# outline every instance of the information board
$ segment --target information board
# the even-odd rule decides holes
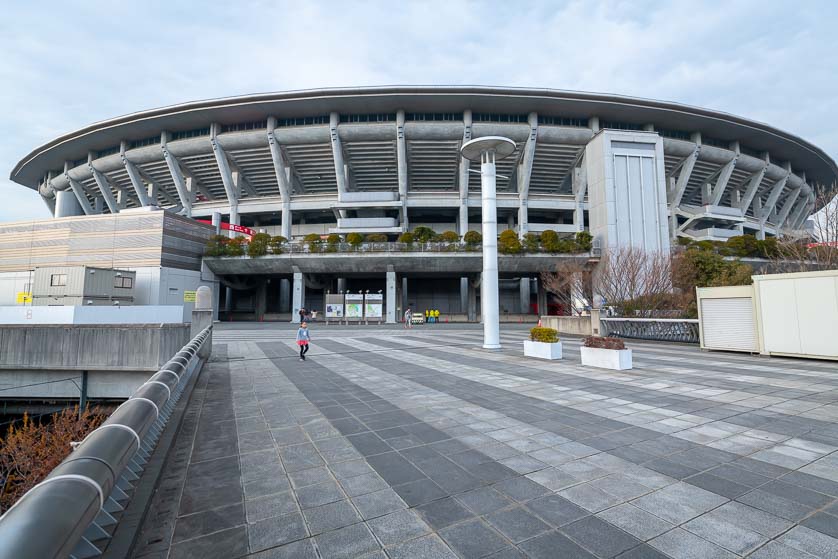
[[[367,294],[365,298],[365,318],[381,318],[383,315],[383,294]]]
[[[195,303],[196,301],[196,291],[184,291],[183,296],[183,301],[186,302]]]
[[[363,318],[363,312],[364,298],[363,294],[353,294],[347,293],[345,296],[345,305],[344,310],[346,318],[356,318],[358,319]]]

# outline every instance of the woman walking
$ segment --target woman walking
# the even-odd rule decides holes
[[[297,343],[300,348],[300,361],[305,361],[305,355],[309,348],[310,336],[310,332],[307,327],[307,322],[303,321],[300,327],[297,332],[296,339]]]

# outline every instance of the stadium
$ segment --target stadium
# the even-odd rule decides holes
[[[679,238],[721,240],[746,233],[762,238],[801,233],[815,208],[815,190],[836,181],[838,169],[831,158],[811,143],[774,127],[721,112],[673,103],[613,95],[539,89],[449,86],[326,89],[251,95],[195,102],[139,112],[93,124],[37,147],[13,168],[10,180],[38,191],[55,218],[88,219],[162,209],[196,220],[214,219],[295,240],[311,235],[379,234],[394,242],[401,233],[421,227],[464,234],[481,227],[479,166],[460,156],[461,144],[475,138],[500,135],[516,142],[515,153],[497,163],[497,218],[499,230],[512,229],[521,237],[550,230],[564,237],[589,230],[598,249],[635,245],[653,251],[667,250]],[[322,308],[327,292],[370,290],[387,292],[387,321],[407,306],[436,309],[476,320],[480,253],[404,252],[389,248],[360,254],[287,252],[259,259],[204,258],[204,263],[226,288],[219,303],[230,315],[281,316],[297,307]],[[508,315],[544,311],[545,295],[537,279],[540,272],[553,270],[560,255],[528,254],[500,257],[501,304]],[[210,228],[196,224],[194,238],[207,238]]]

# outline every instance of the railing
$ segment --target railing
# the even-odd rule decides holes
[[[102,425],[90,433],[44,480],[24,494],[0,519],[0,557],[20,559],[84,558],[95,557],[103,553],[99,546],[111,537],[107,528],[113,526],[129,501],[134,482],[139,479],[174,408],[198,363],[197,355],[213,329],[209,325],[186,345],[156,373],[133,393],[131,398],[118,407]]]
[[[670,319],[618,318],[600,318],[602,335],[607,336],[662,341],[669,341],[699,344],[699,321],[694,319]]]
[[[462,252],[482,253],[482,244],[471,245],[458,242],[429,242],[425,243],[377,242],[366,242],[356,245],[343,242],[334,244],[322,243],[318,244],[300,243],[284,243],[279,252],[268,248],[266,254],[319,254],[342,253],[407,253],[411,252],[428,253]],[[522,249],[518,254],[522,255],[531,254],[553,254],[557,255],[586,257],[590,255],[599,256],[597,246],[590,252],[552,252],[542,248],[532,249]],[[500,252],[501,257],[506,253]]]

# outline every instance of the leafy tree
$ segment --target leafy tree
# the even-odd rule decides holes
[[[321,236],[315,233],[310,233],[305,236],[303,240],[305,242],[310,244],[315,243],[320,243],[321,241]]]
[[[576,232],[575,241],[579,248],[580,252],[587,252],[591,251],[593,238],[589,232],[585,231]]]
[[[248,243],[246,237],[234,237],[236,238],[229,239],[225,246],[225,256],[243,256],[245,253],[245,248]]]
[[[540,235],[536,233],[525,233],[523,240],[523,244],[525,248],[528,252],[537,252],[539,249],[541,241]]]
[[[555,231],[551,230],[547,230],[541,233],[541,246],[548,252],[560,252],[559,247],[559,239],[558,235]]]
[[[387,242],[388,238],[386,234],[380,233],[372,233],[366,235],[365,240],[366,242],[375,243]]]
[[[467,246],[474,247],[482,242],[482,236],[480,232],[471,230],[467,231],[463,237],[463,239]]]
[[[506,229],[500,235],[498,241],[498,249],[501,254],[519,254],[522,250],[522,246],[515,231],[510,229]]]
[[[207,243],[205,250],[205,255],[213,257],[222,256],[226,254],[226,245],[230,239],[224,235],[212,235]]]
[[[449,230],[445,231],[438,236],[438,240],[442,242],[454,243],[459,242],[460,236],[454,231]]]
[[[421,243],[425,243],[429,242],[435,238],[436,234],[432,228],[424,226],[420,226],[413,229],[413,233],[414,237],[417,241]]]
[[[333,233],[328,235],[327,240],[327,244],[332,245],[336,245],[340,243],[341,239],[340,235],[336,234],[337,233]]]
[[[251,257],[258,257],[266,255],[268,250],[268,246],[272,237],[265,233],[257,233],[252,236],[247,248],[247,254]]]
[[[415,240],[413,233],[409,232],[403,232],[398,238],[398,242],[408,244],[412,244]]]
[[[364,238],[361,234],[352,232],[346,235],[346,239],[349,244],[354,247],[360,246],[364,242]]]
[[[272,254],[281,254],[283,249],[283,245],[288,241],[285,237],[280,235],[281,236],[272,236],[269,242],[269,246]]]
[[[693,247],[676,256],[673,260],[672,269],[672,284],[681,290],[686,300],[684,307],[687,317],[697,317],[695,294],[695,287],[706,287],[748,285],[752,283],[751,277],[753,273],[752,267],[737,260],[727,260],[722,256],[711,250],[703,250]]]

